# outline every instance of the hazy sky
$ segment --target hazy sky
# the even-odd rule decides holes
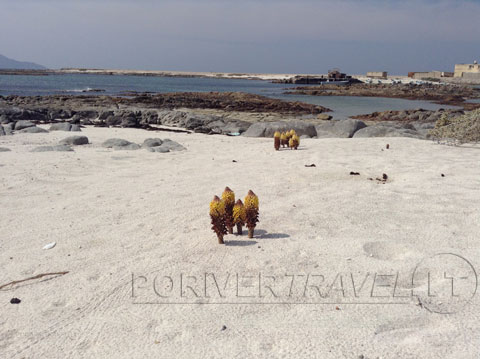
[[[362,73],[372,70],[385,70],[395,74],[405,74],[409,71],[436,70],[453,71],[454,64],[480,59],[480,1],[466,0],[357,0],[156,0],[0,0],[0,54],[19,60],[36,62],[50,68],[71,67],[246,72],[305,73],[323,73],[336,66],[349,73]]]

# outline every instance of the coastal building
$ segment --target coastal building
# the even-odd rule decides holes
[[[480,66],[477,62],[475,60],[473,64],[456,64],[455,66],[455,70],[454,77],[460,78],[479,79],[480,79]]]
[[[388,73],[384,71],[382,72],[367,72],[366,76],[369,78],[376,79],[387,79]]]
[[[455,73],[451,72],[435,71],[432,71],[428,72],[410,72],[408,73],[408,77],[421,80],[422,79],[439,79],[447,77],[453,77]]]
[[[348,77],[345,73],[341,73],[340,69],[336,68],[328,71],[328,79],[331,80],[344,80],[348,79]]]

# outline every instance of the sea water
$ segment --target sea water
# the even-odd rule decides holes
[[[416,101],[399,99],[372,97],[285,95],[284,92],[298,86],[289,84],[275,84],[267,81],[234,79],[185,77],[122,76],[118,75],[66,74],[62,75],[37,76],[33,75],[0,75],[0,95],[4,96],[11,95],[31,96],[42,95],[124,95],[129,92],[147,92],[156,93],[179,92],[208,92],[212,91],[225,92],[244,92],[293,101],[297,101],[324,106],[332,110],[331,115],[337,119],[343,119],[355,115],[371,113],[377,111],[417,109],[421,108],[431,110],[436,110],[442,108],[454,108],[456,107],[435,104],[427,101]],[[92,90],[102,90],[96,93]]]

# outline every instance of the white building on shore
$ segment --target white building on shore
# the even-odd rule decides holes
[[[461,78],[476,79],[480,79],[480,65],[475,60],[473,64],[456,64],[455,67],[454,77]]]

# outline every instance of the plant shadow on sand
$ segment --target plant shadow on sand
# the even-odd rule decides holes
[[[281,233],[268,233],[267,231],[263,230],[257,230],[256,229],[254,238],[265,239],[278,239],[287,238],[291,237],[287,234]]]
[[[263,230],[255,230],[255,234],[253,239],[276,239],[287,238],[291,237],[287,234],[279,233],[268,233],[267,231]],[[251,246],[257,244],[258,244],[258,242],[254,240],[243,240],[242,241],[241,236],[237,236],[238,240],[232,241],[226,241],[225,244],[227,246]]]
[[[225,245],[228,246],[240,246],[238,247],[246,246],[250,246],[254,245],[258,243],[257,241],[247,240],[238,240],[234,241],[225,241]]]

